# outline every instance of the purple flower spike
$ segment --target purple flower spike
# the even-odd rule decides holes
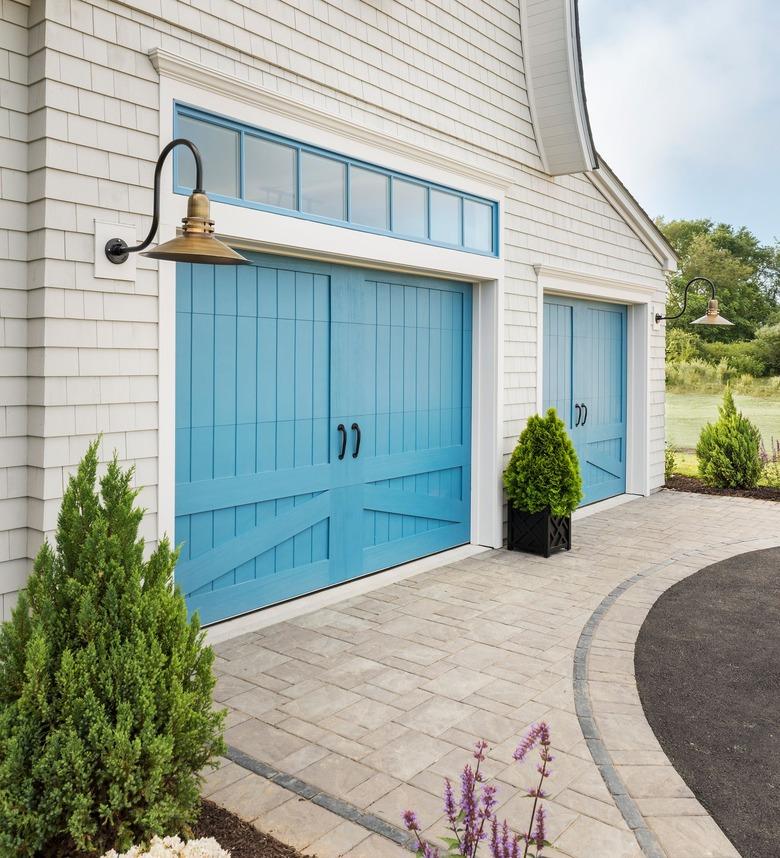
[[[492,785],[487,785],[483,788],[482,797],[482,807],[480,811],[480,817],[488,822],[492,817],[492,813],[496,803],[496,787]]]
[[[499,832],[497,817],[493,817],[491,827],[490,850],[491,858],[503,858],[503,854],[500,850]]]
[[[521,762],[533,749],[538,748],[540,763],[536,768],[539,774],[538,783],[527,793],[533,800],[527,828],[523,834],[514,834],[507,819],[501,822],[496,818],[497,792],[495,785],[486,782],[480,766],[487,757],[488,743],[482,739],[475,744],[473,754],[476,764],[466,763],[460,775],[459,796],[455,796],[455,788],[451,779],[445,779],[443,795],[444,809],[451,835],[447,838],[448,846],[445,855],[462,858],[479,858],[481,843],[489,850],[490,858],[542,858],[542,850],[546,843],[547,812],[540,803],[548,796],[543,788],[544,779],[549,776],[548,765],[552,759],[550,733],[547,723],[541,722],[532,726],[514,752],[514,759]],[[408,809],[402,815],[405,828],[414,834],[415,846],[419,858],[442,858],[439,849],[425,842],[421,835],[421,826],[415,813]]]
[[[479,820],[476,794],[476,776],[470,765],[466,765],[461,775],[461,798],[460,803],[463,814],[463,823],[464,829],[462,843],[464,853],[468,856],[472,855],[474,847],[477,841],[477,835]]]
[[[484,740],[479,740],[475,745],[475,749],[473,755],[476,760],[480,762],[484,761],[485,757],[485,753],[488,747],[488,743]]]
[[[444,807],[445,813],[450,823],[454,825],[455,824],[458,812],[456,808],[452,785],[449,779],[445,779],[444,798]]]
[[[402,815],[403,822],[405,827],[408,831],[415,832],[420,830],[419,822],[414,811],[410,810],[405,810]]]
[[[536,817],[536,826],[532,835],[532,839],[535,843],[537,847],[543,846],[546,839],[545,823],[546,821],[546,811],[544,807],[540,805],[537,810]]]
[[[539,744],[545,749],[549,747],[550,741],[548,724],[541,722],[532,726],[515,751],[512,757],[518,762],[522,761],[535,746]]]

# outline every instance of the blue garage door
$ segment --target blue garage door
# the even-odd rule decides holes
[[[566,424],[578,454],[583,478],[584,505],[623,493],[626,486],[626,307],[621,305],[551,297],[544,301],[543,395],[545,408],[554,407]]]
[[[469,541],[471,388],[471,289],[463,284],[258,255],[245,267],[177,266],[176,541],[183,546],[176,576],[192,611],[198,610],[203,622],[214,622]]]

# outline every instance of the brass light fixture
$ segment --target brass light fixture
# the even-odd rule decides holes
[[[152,258],[182,262],[227,265],[250,264],[248,260],[214,236],[214,221],[210,219],[209,201],[203,189],[203,171],[201,155],[194,143],[184,138],[176,138],[164,147],[157,161],[154,176],[154,205],[152,225],[146,239],[136,246],[130,247],[121,238],[112,238],[105,245],[106,256],[113,264],[120,264],[126,261],[130,253],[142,251],[150,245],[158,229],[160,201],[160,178],[163,164],[167,156],[177,145],[187,146],[194,156],[196,167],[196,186],[188,199],[187,216],[182,219],[183,234],[141,255]]]
[[[692,279],[685,285],[683,307],[679,313],[673,316],[664,316],[660,314],[656,314],[655,318],[656,324],[663,320],[672,320],[680,318],[685,312],[687,307],[688,293],[690,287],[698,281],[702,281],[708,284],[711,290],[711,295],[705,315],[691,322],[691,324],[733,326],[733,323],[721,316],[719,310],[715,287],[713,282],[707,278],[699,276]]]

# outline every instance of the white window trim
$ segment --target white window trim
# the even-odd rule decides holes
[[[650,495],[649,449],[650,445],[650,412],[649,401],[650,379],[650,327],[653,316],[653,302],[659,287],[594,276],[574,271],[536,265],[537,282],[537,411],[541,414],[543,407],[544,302],[545,295],[556,295],[615,303],[627,306],[627,365],[626,494]]]
[[[473,194],[499,201],[499,258],[438,247],[221,203],[212,203],[211,211],[221,237],[238,247],[259,251],[466,281],[473,284],[471,515],[471,545],[501,548],[503,538],[502,453],[502,389],[504,256],[503,225],[505,187],[497,177],[466,168],[439,156],[383,136],[380,145],[375,132],[340,119],[324,121],[322,112],[242,81],[239,88],[232,78],[165,54],[157,50],[155,66],[160,70],[159,96],[160,148],[173,137],[174,102],[182,101],[216,113],[235,117],[259,127]],[[159,266],[159,422],[158,535],[174,535],[175,505],[175,304],[176,266],[162,262]],[[163,170],[159,243],[174,237],[184,212],[185,198],[172,192],[171,162]],[[208,188],[208,165],[204,165],[206,192]],[[228,84],[239,92],[229,95]]]

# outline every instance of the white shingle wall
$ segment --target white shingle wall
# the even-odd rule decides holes
[[[29,568],[27,545],[27,422],[27,264],[28,225],[27,196],[28,50],[27,7],[8,0],[1,0],[0,5],[0,620],[8,618],[16,600],[16,592],[23,584]]]
[[[2,281],[22,321],[11,336],[20,336],[28,314],[28,488],[21,491],[5,476],[0,477],[0,496],[24,529],[24,496],[28,493],[26,538],[18,556],[25,565],[54,525],[64,485],[91,438],[103,431],[103,457],[115,449],[122,461],[134,462],[146,515],[143,528],[146,539],[156,539],[157,429],[157,280],[155,263],[139,258],[135,283],[93,278],[94,220],[135,223],[139,237],[147,231],[152,204],[152,171],[159,149],[157,76],[146,54],[155,46],[257,83],[360,124],[510,176],[516,184],[507,201],[504,228],[506,267],[505,449],[508,453],[536,401],[536,280],[532,265],[539,263],[657,285],[662,302],[663,277],[655,260],[583,175],[551,180],[542,174],[525,92],[516,2],[465,0],[388,0],[379,6],[362,0],[245,3],[219,0],[193,5],[177,0],[144,0],[126,5],[110,0],[33,0],[29,13],[29,146],[20,141],[11,187],[23,188],[26,158],[29,219],[26,279],[23,250]],[[663,346],[661,334],[654,334],[653,447],[654,484],[662,480],[663,424]],[[6,379],[6,364],[21,360],[13,352],[3,364],[4,399],[24,405],[24,376]],[[25,438],[23,432],[4,442],[4,461],[24,461]],[[2,431],[17,430],[20,418],[5,404]],[[18,590],[21,579],[2,573],[0,593]],[[0,561],[17,531],[12,528],[0,534]],[[2,0],[19,17],[25,7]]]

